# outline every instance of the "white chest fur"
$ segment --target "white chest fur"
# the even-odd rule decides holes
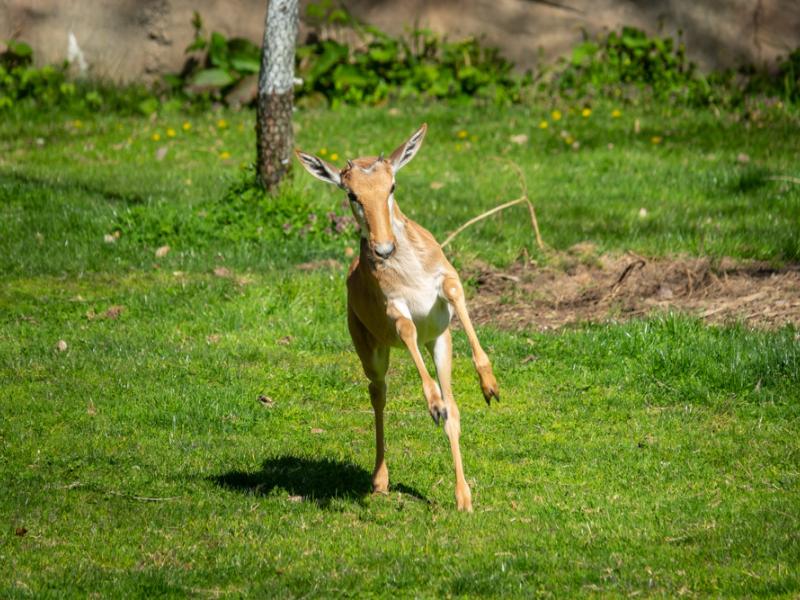
[[[397,251],[385,267],[393,272],[393,284],[387,295],[387,303],[395,306],[400,313],[414,322],[417,330],[418,343],[423,344],[439,337],[449,325],[452,316],[451,307],[441,291],[445,272],[437,266],[431,271],[425,268],[424,263],[407,241],[398,236]]]

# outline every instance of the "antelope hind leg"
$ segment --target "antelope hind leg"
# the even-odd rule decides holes
[[[384,411],[386,400],[386,393],[385,374],[388,368],[389,354],[389,348],[377,346],[376,341],[351,310],[348,310],[348,325],[354,346],[361,361],[364,372],[369,381],[369,391],[371,403],[374,411],[376,450],[375,465],[372,476],[373,493],[387,493],[389,484],[388,471],[385,460],[384,419]]]

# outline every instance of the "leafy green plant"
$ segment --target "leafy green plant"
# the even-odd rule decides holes
[[[570,58],[555,78],[556,89],[562,95],[573,98],[591,97],[601,95],[625,96],[629,88],[633,87],[647,92],[660,99],[672,98],[686,101],[707,103],[713,100],[713,90],[706,80],[698,73],[696,65],[687,59],[684,44],[669,37],[648,36],[642,31],[632,27],[624,27],[620,33],[612,32],[604,38],[597,40],[586,39],[574,49]]]
[[[740,68],[738,74],[728,71],[716,71],[703,76],[694,63],[687,60],[685,44],[670,37],[650,36],[634,27],[624,27],[620,33],[612,32],[600,39],[586,39],[573,50],[572,54],[556,72],[551,91],[570,99],[581,99],[602,96],[636,100],[643,96],[676,102],[698,105],[716,104],[738,106],[748,98],[770,96],[783,98],[788,102],[796,102],[800,96],[800,47],[779,64],[778,72],[773,75],[766,70],[748,66]]]
[[[452,42],[426,29],[413,29],[407,36],[394,37],[360,22],[328,0],[307,6],[307,21],[319,29],[297,48],[297,72],[302,81],[295,91],[298,105],[373,105],[400,98],[425,98],[459,103],[478,102],[504,105],[522,102],[524,97],[532,97],[532,76],[514,74],[513,65],[495,49],[474,38]],[[569,57],[553,68],[549,83],[540,83],[537,90],[548,100],[555,96],[574,102],[609,96],[620,101],[639,102],[646,98],[692,105],[738,106],[765,98],[800,103],[800,47],[781,60],[775,73],[751,67],[702,75],[688,58],[683,43],[668,37],[650,36],[630,26],[601,38],[583,40]],[[32,48],[24,42],[8,41],[0,55],[0,110],[53,107],[79,113],[102,111],[150,114],[178,108],[204,110],[211,100],[248,105],[253,99],[254,80],[260,68],[260,48],[244,38],[228,38],[217,32],[207,33],[197,12],[192,21],[196,36],[186,50],[190,56],[182,72],[164,76],[166,87],[118,86],[101,82],[70,79],[67,64],[34,67]],[[332,38],[330,34],[347,30],[356,34],[360,40],[352,45]]]
[[[779,84],[782,86],[784,97],[789,101],[796,102],[800,101],[800,47],[798,47],[783,61],[780,63],[778,75]]]
[[[502,57],[497,49],[482,46],[478,40],[471,38],[456,42],[450,42],[427,30],[414,30],[408,39],[394,38],[372,27],[365,27],[368,41],[363,48],[354,49],[333,40],[319,40],[298,49],[298,71],[304,83],[298,93],[302,97],[322,96],[332,105],[343,103],[358,104],[362,103],[375,104],[385,100],[391,96],[414,97],[418,96],[459,101],[482,100],[504,104],[521,101],[521,89],[529,81],[529,77],[519,77],[512,73],[513,64]]]
[[[7,41],[5,50],[0,55],[0,111],[16,108],[59,108],[74,112],[92,112],[102,109],[121,112],[150,114],[159,108],[160,102],[151,90],[141,85],[119,86],[96,81],[80,80],[70,80],[67,62],[57,65],[33,66],[33,49],[25,42]]]
[[[292,238],[317,241],[325,243],[341,236],[352,237],[357,226],[345,205],[337,211],[320,211],[310,204],[308,196],[293,191],[287,185],[277,196],[268,195],[256,182],[253,168],[244,169],[222,196],[208,200],[189,211],[169,203],[160,204],[156,207],[146,204],[132,206],[120,213],[115,228],[124,232],[127,237],[148,245],[180,241],[184,244],[200,247],[217,241],[237,242],[276,242]]]
[[[6,50],[0,54],[0,109],[10,108],[30,98],[35,98],[40,102],[52,105],[75,95],[75,86],[66,80],[64,67],[47,66],[40,68],[33,67],[33,52],[31,47],[24,42],[8,41],[6,45]]]
[[[193,98],[213,98],[218,99],[248,75],[258,74],[260,66],[260,49],[246,38],[235,37],[229,39],[217,32],[212,32],[208,38],[205,33],[202,19],[196,11],[192,21],[195,32],[194,41],[185,49],[191,56],[182,73],[165,76],[165,80],[174,90],[183,92]]]
[[[746,81],[742,91],[743,96],[764,95],[780,98],[789,103],[795,103],[800,102],[800,47],[798,47],[785,58],[779,60],[776,72],[772,73],[767,71],[750,68],[744,73]]]
[[[522,89],[531,79],[512,74],[513,64],[501,56],[497,49],[486,47],[473,38],[455,42],[448,41],[428,30],[413,30],[408,38],[394,38],[374,27],[358,24],[346,11],[321,2],[307,7],[311,23],[351,27],[360,37],[362,44],[354,46],[316,35],[297,49],[297,72],[303,81],[295,92],[300,103],[313,103],[318,98],[333,106],[341,104],[378,104],[391,96],[402,97],[416,96],[463,101],[477,99],[505,104],[520,101]],[[240,38],[227,39],[216,31],[206,38],[201,18],[194,14],[195,40],[186,50],[190,53],[204,53],[199,59],[190,60],[182,73],[168,76],[167,81],[173,88],[193,97],[223,98],[246,78],[259,71],[260,51],[254,44]]]

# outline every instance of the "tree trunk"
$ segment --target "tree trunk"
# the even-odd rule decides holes
[[[295,48],[298,29],[298,0],[269,0],[262,51],[262,56],[258,87],[256,131],[257,135],[257,175],[260,185],[273,192],[290,168],[290,157],[293,145],[292,115]]]

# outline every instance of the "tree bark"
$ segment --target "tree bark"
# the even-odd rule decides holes
[[[258,91],[256,131],[257,137],[257,176],[261,185],[269,191],[273,191],[289,170],[293,139],[292,117],[295,47],[298,29],[299,0],[269,0],[265,26]]]

